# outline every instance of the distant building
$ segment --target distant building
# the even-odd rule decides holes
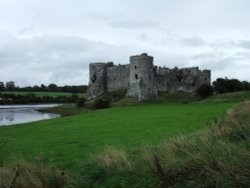
[[[120,65],[115,65],[109,62],[107,63],[94,63],[90,64],[90,78],[88,90],[87,94],[89,99],[91,99],[99,96],[106,92],[112,92],[116,91],[123,90],[127,91],[127,96],[132,96],[137,98],[140,100],[146,100],[154,98],[158,96],[158,92],[165,92],[174,93],[180,91],[193,92],[203,84],[210,84],[211,78],[211,70],[201,70],[197,67],[185,68],[180,69],[176,68],[172,69],[161,67],[154,66],[153,61],[153,57],[148,55],[144,53],[145,54],[130,57],[130,64]]]
[[[11,89],[15,88],[15,83],[12,81],[10,81],[6,83],[6,87],[7,89]]]

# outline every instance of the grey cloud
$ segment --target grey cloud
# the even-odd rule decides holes
[[[0,61],[1,69],[0,80],[6,81],[16,79],[20,85],[27,84],[27,83],[31,84],[37,81],[37,84],[53,82],[63,84],[69,83],[73,84],[72,80],[76,81],[75,84],[82,84],[88,82],[88,77],[81,74],[88,72],[88,66],[89,62],[101,60],[108,61],[108,55],[97,55],[100,54],[104,54],[108,51],[116,51],[117,47],[101,42],[92,41],[80,38],[81,37],[55,36],[42,36],[40,37],[36,37],[32,39],[21,39],[17,38],[7,43],[0,45]],[[12,47],[10,48],[3,48],[7,45]]]
[[[127,19],[123,20],[118,20],[110,21],[109,24],[114,27],[120,28],[135,29],[146,28],[151,29],[155,29],[159,28],[159,24],[157,22],[150,20],[144,20],[130,19]]]
[[[28,0],[12,0],[10,1],[0,1],[0,80],[6,81],[13,80],[22,85],[54,82],[58,84],[79,84],[88,82],[88,62],[103,61],[112,61],[123,64],[128,63],[129,56],[146,52],[155,57],[155,64],[170,67],[200,66],[204,68],[212,69],[216,76],[233,74],[233,70],[237,72],[243,72],[237,76],[250,80],[249,73],[249,66],[250,58],[248,54],[250,47],[250,24],[247,18],[250,14],[249,0],[212,0],[208,1],[192,0],[185,1],[181,0],[160,0],[156,2],[141,0],[107,0],[103,1],[97,0],[63,0],[59,1],[43,0],[32,1]]]
[[[250,40],[241,40],[238,42],[238,46],[245,49],[250,49]]]
[[[206,43],[202,38],[196,37],[187,37],[189,38],[185,38],[182,40],[182,44],[186,45],[187,46],[192,46],[197,47],[205,45]]]
[[[199,54],[194,56],[190,58],[190,61],[199,65],[203,68],[211,69],[215,71],[222,70],[224,70],[228,68],[229,67],[234,67],[237,63],[236,64],[237,58],[233,57],[234,56],[229,57],[225,57],[220,54],[212,53],[208,53],[210,54]]]

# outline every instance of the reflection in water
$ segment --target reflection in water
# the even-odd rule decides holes
[[[4,116],[1,112],[0,114],[0,121],[3,121],[4,120]]]
[[[15,117],[15,114],[13,113],[7,113],[5,117],[6,120],[12,122],[10,121],[14,121]]]
[[[30,106],[28,108],[24,106],[20,107],[21,106],[15,106],[7,107],[0,106],[0,126],[3,125],[8,125],[24,123],[36,121],[41,120],[55,118],[60,116],[56,114],[47,113],[43,113],[36,111],[38,108],[42,108],[41,106],[37,107],[36,105],[32,106],[34,107]],[[48,106],[43,106],[46,107]]]

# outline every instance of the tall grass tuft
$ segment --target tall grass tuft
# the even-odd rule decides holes
[[[26,160],[22,160],[18,161],[14,164],[5,167],[5,166],[0,168],[0,187],[3,188],[59,188],[68,187],[72,186],[70,177],[64,171],[54,167],[50,167],[41,160],[41,158],[37,158],[39,159],[34,163],[27,162]]]
[[[107,169],[107,170],[113,167],[114,167],[120,170],[124,170],[125,169],[129,170],[133,167],[132,166],[127,157],[127,153],[121,150],[111,148],[107,148],[100,157],[100,159],[105,169]]]

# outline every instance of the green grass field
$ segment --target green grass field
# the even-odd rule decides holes
[[[205,127],[210,122],[224,115],[228,109],[236,103],[232,102],[224,103],[208,103],[186,104],[154,103],[144,104],[126,107],[116,107],[108,109],[100,110],[80,115],[61,118],[13,126],[4,127],[0,127],[0,136],[1,142],[7,139],[8,143],[3,149],[0,154],[1,159],[6,162],[19,158],[31,159],[40,155],[61,167],[72,170],[77,171],[80,165],[90,159],[93,154],[98,154],[108,146],[121,148],[132,153],[141,147],[150,144],[155,144],[165,139],[183,134],[191,133]]]
[[[73,95],[72,94],[72,93],[55,92],[25,92],[9,91],[4,91],[0,92],[0,93],[7,94],[11,94],[20,95],[24,96],[28,94],[32,94],[31,93],[36,95],[38,97],[48,96],[51,97],[69,96]],[[86,95],[81,93],[79,93],[76,95],[83,97]]]

